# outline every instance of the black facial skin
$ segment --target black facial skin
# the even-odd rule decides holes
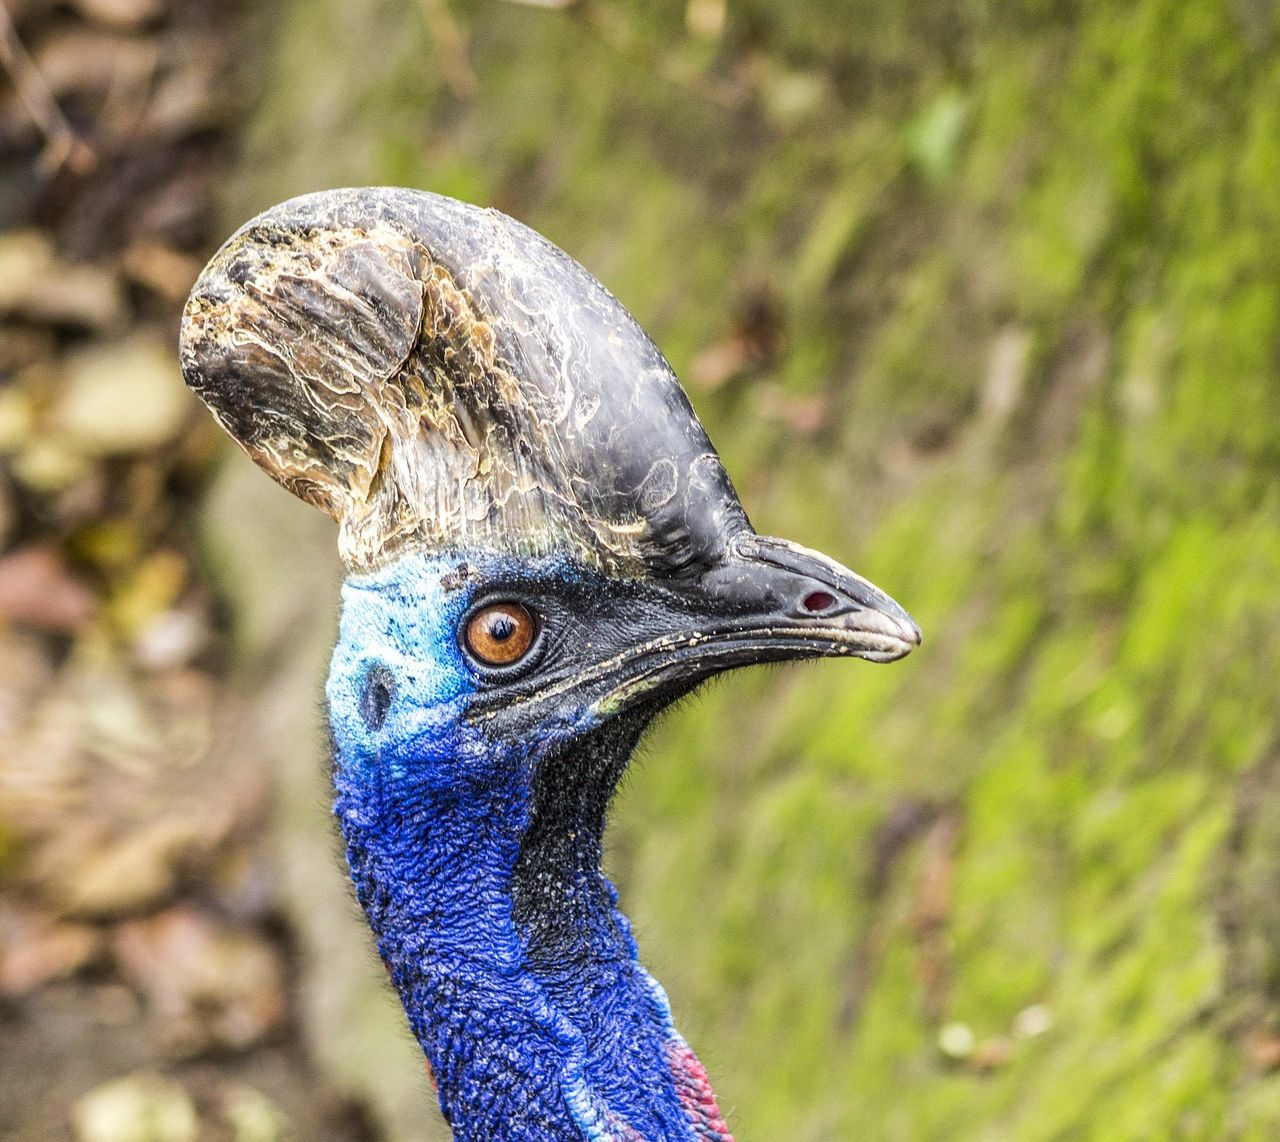
[[[554,577],[492,580],[477,593],[461,624],[464,628],[470,616],[497,602],[512,601],[526,607],[538,620],[538,634],[527,655],[507,666],[490,666],[466,654],[482,683],[482,693],[500,685],[505,694],[524,696],[543,685],[549,685],[592,662],[606,660],[612,653],[644,642],[673,626],[687,623],[677,596],[640,580],[615,580],[606,576],[586,575],[569,583]]]
[[[745,532],[740,556],[723,562],[689,586],[642,579],[619,579],[583,570],[571,577],[559,570],[542,578],[493,578],[482,583],[464,619],[496,601],[516,601],[536,615],[540,631],[526,656],[508,666],[490,667],[468,656],[481,687],[466,716],[486,723],[493,736],[517,739],[538,731],[548,717],[579,715],[587,710],[604,719],[637,707],[658,708],[694,688],[699,682],[726,669],[763,662],[826,656],[858,656],[886,662],[909,652],[919,641],[919,631],[895,602],[843,568],[801,548]]]
[[[556,740],[560,743],[539,759],[532,775],[532,812],[512,881],[513,909],[528,942],[530,959],[546,971],[573,971],[575,956],[622,955],[626,937],[615,931],[603,948],[584,945],[582,932],[612,933],[610,889],[599,873],[608,803],[640,737],[659,710],[720,671],[757,662],[846,654],[885,658],[905,655],[919,640],[914,626],[892,601],[835,565],[788,546],[774,559],[743,559],[689,590],[645,580],[622,580],[581,569],[569,576],[560,568],[544,577],[486,577],[482,569],[469,578],[474,597],[459,626],[463,632],[470,617],[496,602],[518,602],[536,617],[540,632],[526,656],[497,669],[467,656],[480,686],[466,714],[496,738],[517,741]],[[549,723],[579,725],[588,711],[600,718],[597,726],[576,736],[548,735]]]

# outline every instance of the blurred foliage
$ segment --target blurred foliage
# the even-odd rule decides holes
[[[289,0],[262,22],[265,91],[227,207],[229,224],[287,194],[340,183],[400,182],[495,205],[540,229],[593,269],[649,328],[683,377],[757,524],[837,553],[904,601],[927,633],[922,651],[891,669],[835,663],[729,679],[667,719],[630,778],[613,823],[611,865],[643,944],[742,1139],[1263,1139],[1280,1134],[1280,603],[1280,383],[1280,43],[1274,6],[1259,0],[830,2],[584,0],[563,13],[493,1]]]

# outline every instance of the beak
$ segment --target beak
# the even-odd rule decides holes
[[[823,554],[789,541],[742,531],[729,544],[729,559],[703,578],[703,591],[726,602],[749,628],[759,625],[759,634],[777,634],[802,640],[810,649],[799,656],[845,654],[885,663],[905,656],[923,641],[918,625],[897,602],[862,577]]]
[[[714,674],[744,665],[817,657],[850,656],[886,663],[903,657],[922,643],[919,627],[899,604],[866,580],[823,554],[790,542],[741,530],[730,540],[723,559],[696,582],[689,614],[679,630],[629,651],[609,665],[616,683],[594,705],[600,715],[616,712],[655,692],[681,691]]]

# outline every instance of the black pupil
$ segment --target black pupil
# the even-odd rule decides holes
[[[371,730],[380,729],[385,722],[396,693],[396,685],[394,677],[391,672],[385,665],[378,663],[371,667],[366,677],[361,702],[361,715],[367,727]]]
[[[511,638],[516,632],[516,622],[509,616],[500,614],[493,617],[489,626],[489,635],[495,642],[504,642]]]

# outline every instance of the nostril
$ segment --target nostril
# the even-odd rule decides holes
[[[819,590],[810,593],[802,600],[802,608],[808,612],[815,614],[825,612],[836,604],[836,599],[831,593]]]

